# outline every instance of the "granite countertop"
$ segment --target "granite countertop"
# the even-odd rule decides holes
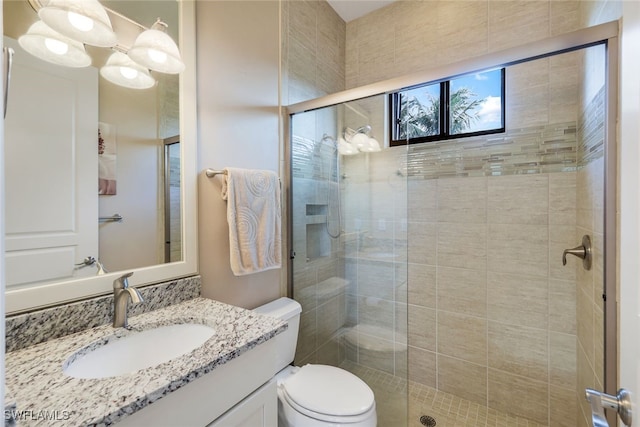
[[[286,329],[286,323],[251,311],[204,298],[196,298],[191,300],[129,318],[130,330],[104,325],[6,354],[6,384],[12,395],[5,397],[16,402],[19,426],[44,426],[53,424],[62,426],[109,425],[141,409],[164,396],[273,337]],[[99,379],[80,379],[67,376],[62,371],[63,364],[80,349],[118,337],[122,337],[143,330],[178,323],[199,323],[215,328],[215,334],[200,347],[184,355],[158,365],[121,376]]]

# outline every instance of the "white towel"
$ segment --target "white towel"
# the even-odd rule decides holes
[[[230,265],[235,276],[242,276],[281,267],[281,209],[279,180],[277,175],[271,171],[225,168],[225,179],[222,189],[222,198],[227,201],[227,219],[229,227],[230,251]]]

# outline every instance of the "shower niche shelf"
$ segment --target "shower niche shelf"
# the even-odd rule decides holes
[[[307,217],[312,216],[317,216],[319,215],[326,216],[328,208],[328,205],[324,204],[306,204],[306,213]]]
[[[307,262],[330,256],[331,252],[331,239],[329,235],[326,231],[326,225],[328,205],[324,204],[306,204],[306,252]]]

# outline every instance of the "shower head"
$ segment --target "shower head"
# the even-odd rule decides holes
[[[327,140],[331,141],[331,142],[335,143],[336,141],[334,137],[325,133],[325,135],[324,133],[321,139],[321,142],[323,142]]]

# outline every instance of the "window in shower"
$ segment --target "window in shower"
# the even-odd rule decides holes
[[[504,132],[505,124],[504,109],[505,89],[504,83],[505,69],[501,68],[488,71],[475,73],[436,83],[422,85],[390,94],[391,109],[391,145],[403,145],[407,143],[416,143]]]

